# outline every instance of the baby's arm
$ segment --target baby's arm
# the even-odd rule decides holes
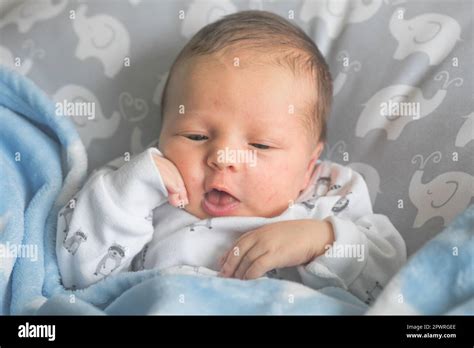
[[[163,178],[158,169],[158,159],[162,155],[157,149],[151,148],[138,155],[115,171],[102,169],[90,178],[83,188],[58,215],[58,223],[56,248],[63,285],[68,288],[84,288],[113,273],[128,269],[133,258],[151,239],[154,230],[152,222],[153,210],[173,196],[173,190],[168,190]],[[167,174],[171,173],[171,169],[162,167]],[[174,182],[183,182],[175,179]]]
[[[282,221],[266,225],[246,233],[239,238],[230,249],[225,252],[219,263],[221,268],[220,275],[224,277],[234,277],[242,279],[255,279],[275,268],[296,266],[304,284],[317,289],[329,286],[336,286],[349,290],[364,301],[370,303],[406,260],[406,251],[403,239],[386,216],[373,214],[367,187],[361,176],[350,169],[341,167],[342,172],[333,171],[330,181],[337,184],[331,187],[332,196],[320,197],[311,204],[313,213],[301,215],[301,220]],[[341,195],[349,199],[349,204],[335,203]],[[346,202],[342,197],[340,202]]]
[[[332,203],[330,208],[333,214],[323,219],[331,223],[334,234],[334,242],[331,248],[305,266],[298,267],[299,272],[305,284],[314,288],[321,288],[327,286],[337,286],[349,290],[367,303],[371,303],[391,278],[400,268],[406,260],[406,247],[402,237],[386,216],[373,213],[367,186],[360,174],[348,168],[341,168],[341,172],[331,176],[331,182],[340,183],[340,193],[349,200],[348,204]],[[329,196],[319,198],[318,209],[327,209],[324,205],[328,200]],[[340,210],[344,205],[345,209]],[[342,202],[346,202],[343,198]]]
[[[307,263],[323,253],[326,245],[331,245],[334,239],[332,227],[330,223],[323,220],[308,219],[281,221],[265,225],[259,228],[250,231],[242,235],[222,257],[219,262],[220,270],[219,275],[223,277],[233,277],[241,279],[255,279],[274,269],[296,266]]]

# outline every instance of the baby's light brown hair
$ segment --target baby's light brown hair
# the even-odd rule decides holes
[[[224,52],[230,48],[248,49],[256,51],[269,58],[272,63],[291,69],[294,74],[301,73],[309,76],[315,89],[315,97],[307,103],[305,123],[311,136],[312,143],[316,145],[316,140],[325,142],[327,135],[327,120],[330,112],[333,91],[331,75],[327,64],[314,42],[307,36],[303,30],[278,15],[264,11],[244,11],[228,15],[219,20],[204,27],[194,35],[181,51],[175,60],[172,66],[162,94],[161,103],[161,113],[164,117],[169,82],[174,70],[179,63],[192,57]]]

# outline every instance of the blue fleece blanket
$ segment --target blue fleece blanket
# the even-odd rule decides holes
[[[56,115],[53,103],[42,91],[26,78],[0,66],[0,167],[1,171],[0,190],[0,314],[267,314],[361,314],[368,313],[473,314],[474,296],[473,262],[474,248],[473,236],[474,210],[472,206],[446,230],[420,250],[393,279],[371,309],[347,292],[337,288],[327,288],[317,291],[292,282],[265,278],[250,281],[178,274],[168,274],[154,270],[119,274],[108,278],[86,289],[72,292],[61,287],[55,251],[55,236],[57,213],[83,184],[87,171],[87,162],[84,148],[70,120]]]

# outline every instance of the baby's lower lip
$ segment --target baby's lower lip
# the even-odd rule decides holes
[[[235,211],[240,203],[240,201],[234,201],[229,203],[221,204],[216,204],[212,203],[207,199],[206,195],[204,195],[204,199],[202,200],[202,204],[201,204],[204,211],[208,214],[212,216],[224,216],[229,215],[234,211]]]

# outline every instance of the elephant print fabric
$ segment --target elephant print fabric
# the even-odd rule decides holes
[[[11,69],[16,69],[21,75],[26,75],[30,72],[33,65],[33,61],[39,59],[44,59],[45,55],[45,51],[43,49],[35,47],[35,42],[30,39],[26,39],[22,44],[21,51],[24,55],[22,58],[18,56],[13,54],[8,48],[0,45],[0,62],[5,65]]]
[[[351,23],[359,23],[367,20],[375,14],[382,4],[382,0],[366,1],[361,0],[347,1],[335,1],[327,0],[319,1],[305,0],[301,10],[301,20],[307,22],[313,18],[318,17],[324,20],[327,27],[328,35],[332,40],[338,37],[346,24]]]
[[[43,0],[41,1],[34,1],[16,2],[17,6],[13,8],[8,12],[5,12],[4,18],[0,18],[0,29],[11,23],[16,24],[20,33],[28,33],[36,23],[50,19],[58,15],[66,8],[67,0],[54,1],[52,0]]]
[[[313,0],[281,1],[197,0],[163,1],[125,0],[116,1],[76,0],[1,0],[0,5],[0,63],[31,78],[54,99],[55,104],[94,105],[93,115],[68,114],[86,146],[90,174],[114,158],[123,159],[126,153],[137,154],[156,141],[161,122],[161,97],[171,66],[179,51],[197,31],[207,24],[235,12],[252,9],[269,11],[286,18],[303,29],[316,44],[328,63],[333,79],[333,103],[328,125],[328,139],[322,158],[353,168],[363,176],[367,184],[374,212],[387,215],[405,239],[408,254],[412,254],[473,202],[472,193],[474,138],[474,110],[472,68],[474,31],[472,17],[474,4],[473,0],[439,1],[413,0]],[[88,244],[87,226],[71,226],[66,208],[60,220],[66,230],[63,239],[72,258]],[[331,193],[337,183],[321,182],[305,203],[306,209],[317,209],[318,196]],[[119,247],[111,249],[98,271],[97,277],[112,270],[121,261]],[[211,220],[193,227],[196,233],[212,230]],[[337,210],[353,203],[348,195],[333,208]]]
[[[97,97],[89,90],[82,86],[69,84],[62,87],[53,95],[53,100],[59,105],[69,102],[76,103],[73,105],[92,105],[94,106],[92,114],[86,113],[69,115],[72,120],[75,124],[78,131],[85,146],[88,147],[93,140],[107,138],[111,136],[116,132],[120,122],[120,115],[118,111],[114,111],[110,116],[105,117],[100,103]],[[86,110],[86,108],[78,109],[79,110]]]
[[[469,205],[470,201],[474,196],[474,176],[467,173],[453,171],[441,173],[432,180],[427,182],[422,182],[423,174],[429,160],[432,158],[434,163],[439,163],[442,157],[441,153],[439,151],[431,153],[424,161],[422,155],[417,155],[412,159],[412,163],[419,165],[410,182],[409,189],[410,198],[417,208],[418,211],[414,222],[413,227],[420,227],[431,218],[437,216],[442,217],[445,226],[457,215],[457,211]]]
[[[76,55],[79,59],[84,60],[90,57],[97,58],[103,65],[105,75],[110,78],[114,77],[123,67],[124,58],[130,55],[130,40],[128,32],[122,23],[115,18],[107,15],[86,16],[87,6],[82,4],[77,11],[77,18],[74,19],[73,24],[74,31],[80,40],[76,50]]]
[[[433,79],[438,82],[444,78],[447,80],[440,87],[432,98],[424,98],[422,91],[417,87],[406,85],[394,85],[384,88],[375,94],[366,104],[358,121],[356,129],[356,135],[363,138],[370,130],[378,128],[386,130],[388,140],[394,140],[398,138],[407,124],[416,121],[433,113],[447,96],[447,90],[450,85],[457,87],[463,85],[463,79],[458,77],[448,82],[449,76],[448,71],[442,71]],[[388,105],[381,109],[381,105]]]
[[[408,19],[404,19],[406,10],[400,7],[392,16],[390,23],[390,32],[398,40],[398,46],[394,54],[393,59],[401,60],[416,52],[424,52],[428,57],[429,61],[429,65],[437,65],[449,54],[460,38],[461,28],[458,22],[451,17],[437,13],[428,13]]]

